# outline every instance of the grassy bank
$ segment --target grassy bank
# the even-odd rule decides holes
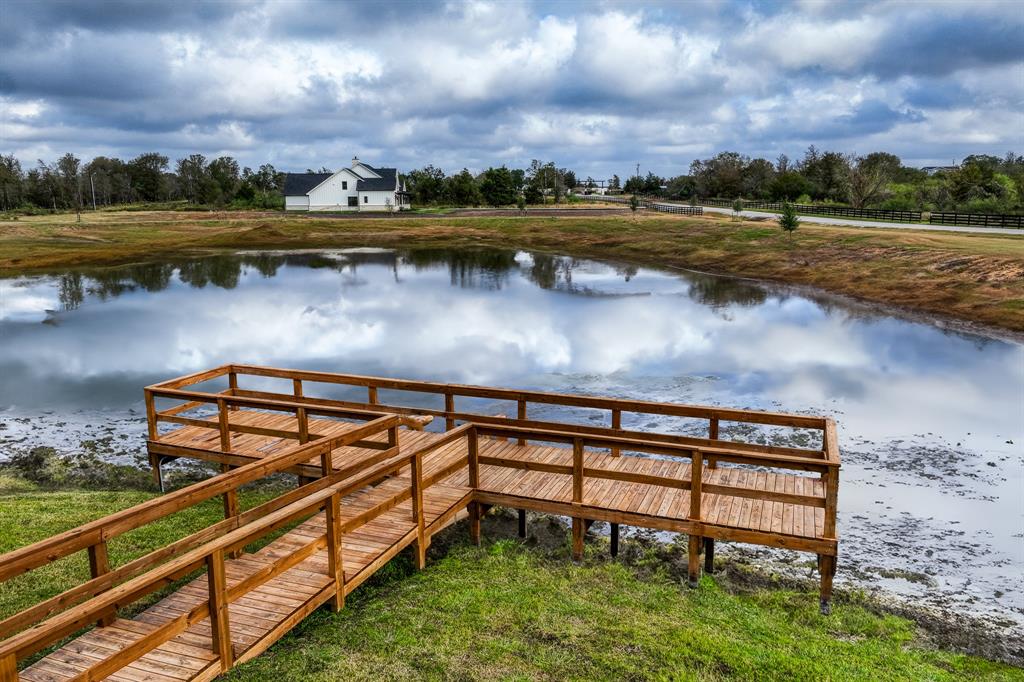
[[[493,246],[542,250],[578,256],[625,260],[655,266],[674,266],[811,286],[865,300],[1020,332],[1024,331],[1024,237],[1012,236],[804,225],[789,239],[772,222],[736,221],[727,216],[686,217],[669,215],[574,217],[393,217],[370,219],[338,219],[251,212],[191,213],[169,212],[85,214],[80,225],[73,215],[34,216],[0,224],[0,273],[122,263],[213,249],[318,248],[353,246],[412,247]]]
[[[533,519],[529,543],[511,539],[513,522],[489,516],[482,549],[467,545],[463,526],[456,526],[437,538],[426,571],[415,571],[407,555],[398,557],[350,597],[343,613],[320,609],[261,657],[230,672],[226,679],[244,680],[323,679],[808,679],[1024,679],[1024,673],[1004,665],[929,647],[910,621],[891,615],[881,615],[852,599],[839,599],[831,617],[820,617],[813,590],[732,590],[716,578],[705,577],[696,591],[684,588],[670,567],[628,540],[619,561],[609,560],[599,539],[589,542],[588,557],[581,566],[569,563],[565,529],[548,519]],[[8,550],[144,499],[148,493],[43,492],[19,481],[0,480],[0,550]],[[111,549],[116,564],[220,516],[219,504],[212,500],[172,522],[158,525]],[[32,588],[0,586],[0,616],[7,615],[46,595],[54,594],[84,575],[84,564],[73,571],[55,565],[32,573]]]

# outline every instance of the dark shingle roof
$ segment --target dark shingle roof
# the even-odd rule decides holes
[[[333,175],[332,173],[287,173],[285,179],[283,195],[287,196],[303,196],[320,184]]]
[[[357,184],[357,190],[362,191],[392,191],[396,189],[397,185],[396,177],[397,171],[395,168],[372,168],[372,170],[382,177],[378,178],[372,178],[360,179]]]

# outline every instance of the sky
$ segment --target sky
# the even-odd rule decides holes
[[[0,153],[13,153],[28,167],[70,151],[86,159],[100,154],[125,158],[156,150],[174,159],[193,153],[234,156],[244,165],[274,164],[280,171],[342,167],[355,155],[372,164],[408,170],[432,164],[450,172],[500,165],[525,168],[534,157],[598,178],[652,171],[665,177],[686,173],[691,161],[729,149],[754,157],[801,156],[808,145],[859,155],[881,150],[897,153],[907,165],[947,165],[972,153],[1024,152],[1024,2],[761,2],[695,1],[687,2],[319,2],[303,0],[251,2],[53,2],[0,0]]]

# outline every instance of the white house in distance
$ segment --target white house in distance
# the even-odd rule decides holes
[[[396,211],[411,208],[409,196],[395,168],[375,168],[354,157],[350,166],[333,173],[290,173],[286,175],[284,187],[285,209],[291,211]]]

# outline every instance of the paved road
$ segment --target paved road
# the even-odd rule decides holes
[[[876,228],[890,228],[990,234],[1003,234],[1016,235],[1024,237],[1024,230],[1011,228],[992,228],[968,226],[950,226],[908,223],[873,221],[802,215],[799,216],[802,222],[842,226],[850,226]],[[753,217],[777,219],[779,214],[768,212],[745,210],[740,214],[745,217]],[[733,215],[732,209],[705,206],[703,211],[708,212]]]

